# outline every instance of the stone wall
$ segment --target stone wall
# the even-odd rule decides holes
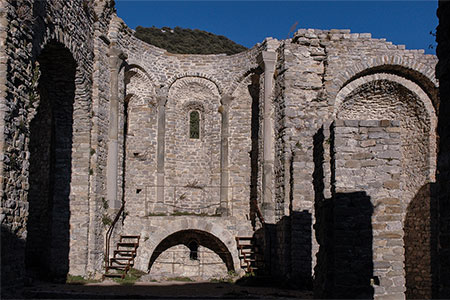
[[[439,25],[437,29],[437,39],[438,45],[436,53],[439,59],[439,63],[436,69],[437,76],[440,84],[440,94],[441,102],[439,110],[439,116],[438,133],[440,141],[439,148],[438,169],[439,199],[438,197],[439,209],[439,291],[439,298],[450,298],[450,201],[450,189],[448,183],[450,180],[450,100],[450,40],[449,36],[450,32],[450,6],[448,2],[444,1],[439,1],[439,7],[437,13],[439,20]]]
[[[256,58],[258,47],[244,53],[232,56],[218,55],[173,55],[136,39],[128,28],[118,25],[118,44],[128,56],[124,82],[125,98],[129,99],[127,117],[125,190],[127,215],[123,230],[129,232],[149,232],[149,236],[168,237],[167,233],[159,232],[162,215],[195,222],[202,225],[209,224],[209,215],[235,236],[239,235],[248,236],[252,232],[249,218],[250,202],[251,160],[250,155],[252,140],[251,118],[253,98],[249,90],[253,75],[247,73],[257,65]],[[189,113],[194,110],[200,112],[200,139],[192,139],[189,135]],[[143,254],[136,266],[145,270],[156,240],[149,245],[143,244],[141,250]],[[231,247],[234,256],[238,253],[233,239]],[[218,238],[222,240],[223,236],[219,234]],[[234,264],[240,263],[236,258]]]
[[[196,252],[196,258],[193,258],[191,250],[187,246],[179,245],[170,248],[160,255],[153,264],[149,274],[153,278],[159,279],[166,278],[187,277],[193,280],[207,280],[224,278],[228,275],[226,266],[219,256],[214,252],[205,247],[199,246]]]
[[[434,73],[436,58],[419,50],[406,50],[383,40],[345,30],[299,30],[291,40],[279,41],[269,38],[247,51],[234,55],[176,55],[140,41],[115,13],[112,1],[39,1],[23,0],[0,2],[0,150],[3,158],[0,162],[2,243],[2,288],[21,281],[26,269],[25,258],[42,257],[42,263],[58,278],[67,274],[97,277],[102,272],[105,229],[123,202],[125,210],[114,232],[142,235],[135,267],[147,271],[153,256],[169,237],[178,236],[186,230],[210,237],[218,245],[205,252],[212,257],[228,252],[227,270],[239,269],[235,237],[257,235],[264,238],[267,270],[276,277],[288,279],[293,285],[310,288],[314,277],[316,289],[329,293],[320,296],[403,296],[405,289],[408,296],[429,297],[433,291],[433,247],[425,246],[433,241],[433,204],[428,198],[436,167],[436,113],[438,105],[437,82]],[[446,181],[445,145],[445,123],[441,122],[440,179]],[[189,136],[191,111],[199,112],[199,139]],[[446,213],[441,213],[441,261],[445,266],[445,235]],[[161,261],[186,245],[178,243],[164,250],[158,263],[163,271]],[[440,209],[445,212],[445,187],[441,185]],[[445,274],[441,271],[441,289],[445,295]],[[189,260],[179,261],[187,273]],[[446,81],[446,71],[440,72],[441,83]],[[404,261],[403,244],[407,247]],[[365,242],[356,245],[356,238]]]
[[[436,279],[438,264],[437,257],[436,236],[437,213],[435,189],[435,184],[425,184],[417,193],[408,206],[406,213],[404,224],[405,261],[406,283],[406,296],[408,299],[429,298],[434,298],[437,292]]]
[[[300,29],[291,40],[282,41],[278,50],[279,59],[275,75],[274,101],[276,114],[275,130],[276,136],[276,160],[275,169],[277,184],[276,200],[279,208],[284,207],[285,213],[308,212],[312,215],[311,225],[321,223],[314,219],[322,216],[322,212],[315,212],[315,207],[321,207],[321,199],[330,198],[333,189],[332,172],[330,168],[330,135],[328,127],[334,118],[351,119],[400,119],[404,130],[402,148],[402,177],[405,187],[403,210],[423,185],[434,180],[436,152],[435,136],[436,118],[437,91],[433,68],[436,63],[436,58],[417,50],[404,50],[404,46],[397,46],[383,40],[372,39],[369,34],[354,34],[347,30],[336,30],[326,31],[310,29],[306,30]],[[318,247],[316,240],[317,236],[312,228],[311,233],[312,268],[314,266]],[[299,232],[291,235],[292,249],[302,247],[295,247],[295,238],[300,242],[305,237]],[[375,91],[377,84],[383,81],[392,88],[384,88],[381,94]],[[311,268],[296,268],[295,270],[303,269],[306,275]],[[382,97],[393,103],[383,103]],[[355,98],[350,92],[361,95]],[[291,255],[292,260],[300,255]]]
[[[221,171],[220,167],[221,143],[221,116],[219,112],[220,100],[217,89],[210,89],[211,82],[201,79],[194,80],[182,79],[172,85],[166,106],[165,157],[165,195],[164,202],[172,207],[172,212],[180,212],[203,213],[213,215],[220,212],[220,181]],[[199,138],[190,137],[190,114],[193,110],[199,113]]]
[[[41,58],[41,52],[55,43],[66,49],[77,63],[75,74],[71,84],[75,86],[72,119],[72,137],[68,131],[56,142],[69,150],[71,170],[64,178],[65,199],[70,198],[70,207],[64,208],[64,212],[56,213],[53,217],[55,227],[59,218],[68,220],[70,211],[70,220],[71,224],[70,239],[63,243],[68,243],[67,252],[56,253],[54,264],[69,265],[70,272],[85,275],[86,258],[88,246],[89,213],[88,208],[89,188],[90,130],[91,123],[90,116],[92,82],[91,78],[93,59],[92,27],[95,17],[93,7],[89,4],[82,5],[82,1],[73,1],[65,3],[58,1],[22,1],[2,1],[2,30],[3,38],[2,61],[6,72],[2,73],[2,107],[0,119],[4,122],[1,127],[2,137],[1,141],[2,161],[2,234],[2,280],[2,293],[10,284],[21,284],[25,269],[24,262],[24,250],[27,234],[27,215],[33,216],[32,205],[28,205],[28,189],[33,183],[29,181],[29,173],[33,168],[30,164],[30,125],[39,106],[39,92],[38,85],[40,81],[38,63]],[[56,169],[63,166],[56,164]],[[70,181],[70,196],[68,185]],[[20,248],[14,245],[21,244]]]
[[[400,123],[396,121],[371,121],[337,120],[335,124],[333,146],[333,160],[335,188],[332,207],[333,215],[333,236],[331,266],[334,270],[332,288],[332,297],[353,297],[358,298],[373,297],[377,298],[390,297],[402,297],[405,290],[403,236],[402,221],[404,214],[402,210],[401,164],[402,156],[401,152]]]

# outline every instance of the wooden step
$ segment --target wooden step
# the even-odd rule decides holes
[[[238,245],[238,249],[244,250],[245,249],[251,249],[254,247],[251,245]]]
[[[140,235],[122,235],[119,237],[124,238],[135,238],[139,239],[140,237]]]
[[[130,261],[134,259],[130,258],[110,258],[110,262],[115,261]]]
[[[113,257],[109,257],[105,270],[104,278],[108,277],[119,278],[125,278],[126,274],[134,264],[134,259],[136,256],[136,251],[139,246],[140,235],[120,235],[120,240],[116,244],[116,248],[113,252]],[[109,273],[108,270],[114,270],[118,273]]]
[[[235,238],[237,241],[244,240],[253,240],[253,237],[235,237]]]
[[[125,257],[133,257],[133,259],[136,255],[136,251],[134,249],[132,250],[114,250],[114,257],[115,259],[117,255]]]
[[[128,269],[128,266],[126,265],[124,266],[109,266],[106,268],[107,270],[111,269],[118,270],[124,270]]]
[[[135,247],[137,248],[139,244],[137,243],[121,242],[120,242],[116,244],[118,245],[116,246],[121,247]]]
[[[240,260],[240,267],[245,270],[247,274],[259,269],[255,266],[262,261],[256,258],[259,252],[259,248],[254,245],[255,241],[254,237],[235,237],[238,251],[238,256]]]
[[[122,266],[130,265],[134,265],[134,261],[133,263],[132,259],[125,259],[115,258],[111,258],[110,261],[110,265],[115,264]]]
[[[256,259],[252,258],[244,258],[245,263],[246,262],[249,262],[256,261]]]

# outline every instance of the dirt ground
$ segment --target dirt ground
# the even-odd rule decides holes
[[[234,283],[220,282],[221,283],[201,282],[180,282],[174,281],[152,282],[139,282],[132,285],[121,285],[113,281],[106,281],[99,283],[91,283],[83,285],[43,283],[35,283],[31,286],[26,288],[23,293],[23,297],[27,299],[293,299],[312,299],[312,292],[287,289],[273,287],[255,286],[241,286]]]

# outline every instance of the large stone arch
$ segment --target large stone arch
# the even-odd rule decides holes
[[[196,254],[190,254],[196,257],[191,260],[203,260],[203,257],[197,257],[197,253],[199,246],[207,248],[212,251],[217,255],[215,261],[217,263],[217,256],[220,256],[219,265],[215,266],[219,270],[221,265],[220,260],[226,265],[226,271],[234,271],[233,259],[225,244],[218,238],[212,234],[205,231],[190,229],[178,231],[168,236],[161,241],[155,249],[151,256],[148,269],[152,273],[152,268],[159,258],[165,251],[169,251],[175,246],[183,245],[188,248],[192,247],[192,243],[194,243],[193,247]],[[173,253],[178,256],[177,259],[184,258],[186,253]],[[181,262],[181,266],[185,263]],[[175,262],[176,258],[172,261]],[[211,252],[210,254],[207,256],[211,256]]]
[[[398,177],[400,184],[397,188],[401,191],[400,202],[395,204],[388,198],[383,198],[375,193],[373,197],[376,204],[372,219],[378,219],[385,212],[395,212],[399,219],[395,225],[388,225],[398,230],[405,252],[397,254],[403,256],[404,270],[401,270],[406,280],[406,293],[408,297],[431,297],[431,269],[423,267],[431,264],[430,258],[432,254],[430,229],[432,225],[432,212],[431,183],[435,181],[436,159],[436,114],[430,94],[425,92],[422,87],[410,80],[394,74],[376,73],[360,77],[346,84],[336,96],[333,117],[337,119],[352,120],[398,120],[400,125],[399,131],[392,131],[391,136],[401,140],[399,146],[401,161]],[[378,238],[380,231],[374,230],[374,245],[380,245]],[[386,163],[386,174],[380,173],[375,175],[382,178],[389,173],[390,163]],[[420,278],[415,271],[419,265],[423,272]],[[384,247],[374,246],[374,254]],[[384,182],[381,187],[386,187]]]
[[[333,80],[334,84],[330,86],[328,91],[330,99],[334,99],[344,86],[363,76],[379,73],[389,73],[404,77],[414,82],[423,89],[432,101],[435,109],[438,107],[438,97],[437,92],[438,83],[436,78],[434,69],[429,66],[412,59],[397,55],[383,55],[363,62],[357,63],[338,73]]]
[[[155,231],[151,232],[148,240],[144,241],[138,249],[138,254],[136,258],[136,267],[142,270],[147,270],[152,256],[156,248],[164,239],[173,234],[185,230],[195,230],[205,232],[214,236],[224,244],[231,255],[234,270],[238,271],[240,269],[239,260],[234,234],[225,228],[224,224],[213,219],[185,217],[186,218],[178,218],[166,218],[160,226],[155,226],[158,224],[151,224],[156,227]]]
[[[437,116],[432,101],[424,91],[415,83],[405,78],[393,74],[377,73],[378,74],[367,75],[359,78],[347,84],[340,90],[335,99],[333,114],[333,119],[339,118],[338,113],[342,110],[342,106],[348,96],[354,91],[360,87],[371,82],[384,80],[394,82],[404,87],[416,95],[424,107],[429,118],[430,125],[429,138],[429,146],[430,144],[429,153],[429,180],[434,181],[435,176],[437,148],[436,147],[436,136]]]

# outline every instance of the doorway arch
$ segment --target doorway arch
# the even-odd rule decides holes
[[[184,245],[192,252],[191,248],[194,241],[198,246],[202,246],[209,249],[219,256],[223,263],[225,264],[227,271],[234,271],[233,258],[226,245],[218,238],[212,234],[205,231],[193,229],[189,229],[185,230],[181,230],[171,234],[162,240],[156,247],[151,256],[148,268],[150,270],[155,262],[162,253],[172,247],[179,245]],[[189,256],[191,256],[191,252]]]
[[[35,107],[34,118],[30,121],[29,162],[29,188],[28,192],[29,212],[27,227],[27,236],[25,260],[27,270],[31,276],[61,281],[65,281],[69,268],[69,246],[70,240],[69,233],[70,203],[69,199],[72,168],[73,116],[74,109],[76,64],[71,52],[62,44],[56,41],[50,41],[42,51],[38,58],[40,76],[37,89],[38,97]]]

